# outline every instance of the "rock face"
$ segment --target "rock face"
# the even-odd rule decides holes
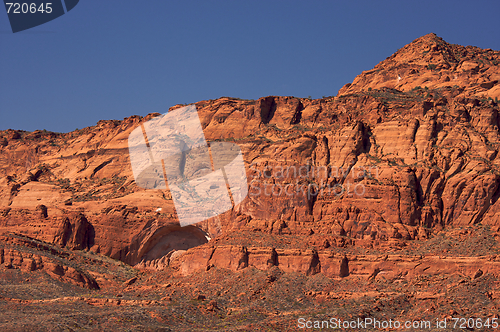
[[[61,255],[57,250],[50,250],[52,255],[40,255],[31,253],[26,250],[19,250],[18,247],[43,249],[48,250],[48,248],[42,244],[26,239],[21,239],[14,237],[1,237],[2,248],[0,250],[0,264],[3,264],[6,268],[13,269],[18,268],[25,272],[31,272],[39,270],[45,272],[54,279],[67,283],[94,290],[99,289],[99,285],[91,275],[77,268],[65,264],[53,256]]]
[[[314,100],[301,98],[268,96],[255,100],[223,98],[195,103],[207,141],[230,141],[239,145],[243,153],[249,185],[248,197],[233,210],[190,227],[179,227],[169,190],[143,190],[136,185],[132,173],[127,143],[128,135],[142,123],[158,115],[132,116],[123,120],[100,121],[96,126],[63,134],[42,131],[28,132],[8,130],[0,133],[0,233],[14,232],[76,250],[90,250],[141,268],[161,269],[173,264],[183,273],[205,269],[211,265],[237,270],[253,266],[263,269],[270,265],[310,275],[320,272],[347,277],[352,271],[353,263],[349,257],[334,264],[323,259],[325,249],[374,248],[396,251],[414,241],[425,241],[441,231],[462,227],[485,226],[495,233],[500,229],[500,135],[499,98],[500,52],[448,44],[432,33],[407,45],[369,71],[364,72],[340,90],[337,96]],[[249,245],[243,240],[233,246],[204,250],[199,259],[188,260],[197,251],[191,248],[205,244],[208,238],[247,232],[299,238],[313,248],[279,248]]]
[[[95,126],[64,134],[42,131],[28,132],[12,130],[0,131],[0,298],[10,322],[5,329],[10,330],[51,324],[46,315],[47,306],[58,316],[57,327],[108,330],[137,329],[152,330],[177,327],[181,330],[196,320],[202,329],[220,329],[221,324],[240,330],[267,330],[271,323],[276,330],[295,330],[296,322],[280,312],[306,312],[311,317],[321,317],[342,307],[344,317],[400,321],[446,319],[457,317],[498,318],[500,274],[500,139],[499,94],[500,52],[448,44],[432,33],[417,39],[342,88],[336,96],[316,100],[270,96],[254,100],[223,98],[195,103],[207,141],[229,141],[238,145],[243,153],[249,192],[241,204],[221,215],[187,227],[180,227],[170,190],[143,190],[135,183],[131,168],[127,140],[131,131],[159,114],[100,122]],[[148,310],[137,321],[137,305]],[[73,309],[85,305],[83,316]]]
[[[430,275],[449,275],[455,273],[476,278],[482,275],[484,270],[493,275],[500,276],[500,259],[495,255],[476,257],[443,257],[437,256],[367,255],[340,255],[328,250],[321,251],[289,249],[274,249],[276,248],[222,246],[212,247],[201,246],[190,250],[179,260],[172,263],[171,266],[185,276],[204,271],[209,267],[216,267],[236,271],[248,267],[252,267],[262,270],[268,270],[275,266],[285,272],[293,272],[311,275],[319,273],[332,278],[339,277],[357,276],[368,279],[375,279],[380,274],[379,278],[393,279],[404,274],[410,278],[423,274]]]
[[[180,227],[179,225],[163,225],[157,222],[151,222],[146,225],[143,230],[132,239],[132,243],[126,255],[122,260],[131,265],[137,265],[140,267],[150,267],[160,269],[168,264],[169,260],[174,251],[186,250],[190,248],[198,246],[208,242],[205,233],[198,228],[193,226]]]
[[[85,249],[89,249],[93,246],[95,234],[93,226],[89,223],[87,219],[83,214],[79,213],[71,218],[71,223],[69,217],[64,217],[58,226],[58,228],[52,242],[62,246],[67,246],[72,249],[80,250]]]
[[[451,87],[463,89],[470,96],[500,98],[500,78],[498,70],[498,60],[499,52],[490,49],[484,50],[477,47],[455,45],[449,44],[434,34],[430,33],[405,46],[370,70],[362,73],[351,83],[347,84],[340,90],[339,95],[348,94],[375,89],[389,88],[407,92],[418,86],[431,89]]]

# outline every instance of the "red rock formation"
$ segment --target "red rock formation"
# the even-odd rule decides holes
[[[362,276],[368,279],[382,278],[387,279],[393,279],[403,275],[410,278],[423,274],[430,275],[451,275],[456,273],[465,276],[474,276],[478,270],[485,271],[493,275],[500,276],[500,257],[494,255],[475,257],[415,256],[389,255],[348,255],[336,254],[332,251],[315,251],[308,250],[241,247],[229,246],[210,247],[202,246],[189,250],[176,261],[171,266],[185,276],[207,270],[211,267],[216,267],[236,271],[248,267],[254,267],[261,270],[266,270],[275,266],[285,272],[296,272],[311,275],[321,273],[331,278],[352,276],[357,277]]]
[[[357,78],[334,97],[313,100],[301,98],[269,96],[255,100],[224,98],[196,103],[206,139],[235,141],[243,151],[249,182],[249,196],[233,210],[189,228],[179,228],[170,192],[143,190],[136,185],[131,171],[127,142],[128,134],[141,123],[159,114],[151,114],[144,118],[133,116],[122,120],[101,121],[95,126],[64,134],[37,131],[32,133],[11,130],[0,133],[8,144],[0,144],[0,232],[16,232],[75,249],[88,249],[138,266],[162,268],[168,265],[174,252],[205,243],[205,234],[212,238],[231,232],[247,231],[308,237],[313,234],[322,237],[313,245],[320,249],[326,246],[348,248],[354,246],[400,248],[406,241],[425,240],[440,230],[469,225],[490,225],[495,232],[500,226],[499,149],[499,104],[495,101],[500,57],[500,52],[448,44],[432,34],[417,39]],[[214,252],[217,264],[233,269],[251,265],[248,253],[232,250],[224,254],[219,249]],[[307,274],[316,273],[319,268],[314,257],[307,253],[301,262],[293,259],[299,270]]]
[[[64,217],[57,226],[57,230],[52,242],[62,246],[67,246],[72,249],[80,250],[85,249],[89,249],[93,246],[95,234],[94,233],[94,228],[83,214],[79,213],[70,217]]]
[[[485,50],[476,47],[455,45],[449,44],[434,34],[430,33],[417,39],[411,43],[405,46],[370,70],[358,75],[352,83],[347,84],[339,91],[340,95],[345,94],[356,93],[373,89],[389,88],[404,91],[409,91],[419,86],[433,89],[447,87],[456,87],[471,95],[495,98],[500,98],[500,78],[498,70],[500,52],[489,49]]]
[[[47,255],[40,255],[31,253],[28,251],[19,250],[14,247],[9,248],[10,245],[17,245],[15,246],[42,248],[46,250],[50,250],[52,254],[63,255],[63,254],[35,242],[28,240],[18,239],[14,237],[5,237],[1,239],[2,244],[8,244],[7,248],[0,248],[0,263],[9,268],[18,268],[25,272],[29,272],[41,270],[49,274],[53,278],[71,284],[90,289],[99,289],[99,285],[93,277],[87,273],[71,266],[66,265],[60,261]]]

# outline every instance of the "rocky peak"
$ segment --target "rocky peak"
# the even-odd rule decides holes
[[[441,38],[433,33],[431,33],[418,38],[411,43],[398,50],[397,52],[380,63],[375,68],[377,69],[387,67],[391,65],[397,65],[413,63],[426,66],[430,63],[443,66],[448,68],[454,64],[459,63],[457,56],[454,52],[453,47]]]
[[[468,95],[480,95],[493,98],[500,97],[500,89],[497,84],[500,79],[499,65],[500,61],[500,52],[471,46],[463,46],[448,43],[433,33],[418,38],[378,64],[371,70],[363,72],[355,78],[353,82],[347,84],[339,91],[339,95],[350,94],[375,89],[390,88],[402,91],[408,91],[418,87],[438,88],[449,87],[456,87],[464,89]]]

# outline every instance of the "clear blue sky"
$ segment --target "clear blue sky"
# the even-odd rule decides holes
[[[363,70],[368,70],[406,44],[423,35],[432,32],[452,43],[500,50],[500,1],[294,1],[290,0],[206,1],[82,0],[73,10],[50,22],[26,31],[12,34],[6,12],[0,7],[0,131],[9,128],[26,130],[45,129],[62,133],[93,125],[100,119],[120,119],[132,115],[145,115],[152,112],[165,113],[172,105],[228,96],[250,99],[271,95],[280,95],[319,98],[337,94],[338,90]]]

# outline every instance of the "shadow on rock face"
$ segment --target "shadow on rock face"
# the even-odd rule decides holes
[[[152,221],[147,224],[141,232],[134,237],[124,260],[127,264],[134,265],[141,263],[150,262],[161,259],[171,252],[179,250],[184,250],[201,245],[208,242],[206,233],[194,226],[190,226],[182,227],[177,224],[161,224],[157,221]]]
[[[66,246],[72,249],[81,250],[89,249],[95,244],[95,231],[94,227],[87,219],[84,214],[80,213],[76,214],[70,214],[62,219],[57,227],[57,230],[53,238],[52,242],[57,244],[62,247]]]
[[[189,226],[178,229],[172,229],[172,227],[166,227],[158,233],[168,232],[160,237],[159,239],[156,238],[150,241],[150,245],[154,245],[141,258],[147,261],[150,260],[154,260],[162,257],[173,250],[185,250],[208,242],[208,241],[203,232],[197,228],[192,226]]]

